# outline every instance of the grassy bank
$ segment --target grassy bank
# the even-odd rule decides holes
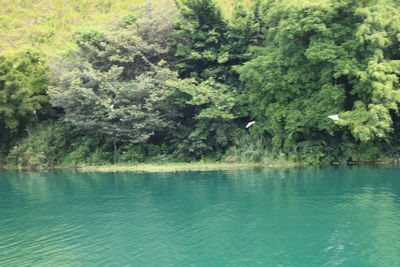
[[[297,164],[293,163],[287,164],[257,164],[247,163],[249,164],[241,163],[166,163],[164,164],[148,164],[126,165],[117,165],[95,166],[81,167],[78,169],[82,171],[109,172],[122,172],[127,171],[150,172],[170,172],[185,171],[208,170],[217,170],[236,169],[241,168],[264,167],[280,167],[299,166],[304,164]]]
[[[296,163],[292,162],[276,163],[267,164],[257,163],[205,163],[196,162],[192,163],[164,163],[160,164],[150,163],[143,163],[132,165],[116,165],[94,166],[85,166],[77,168],[81,171],[90,172],[125,172],[129,171],[144,172],[168,172],[191,171],[223,170],[233,169],[248,168],[253,168],[257,167],[262,168],[271,168],[288,167],[305,166],[310,165],[305,163]],[[399,164],[400,162],[392,161],[366,161],[364,162],[349,162],[348,165],[386,165]],[[339,163],[332,165],[340,165]]]
[[[223,170],[249,168],[273,168],[288,167],[305,166],[310,165],[305,163],[297,163],[291,162],[266,164],[258,163],[206,163],[195,162],[191,163],[163,163],[159,164],[153,163],[142,163],[129,165],[125,164],[115,164],[96,166],[56,166],[45,168],[25,167],[9,166],[11,165],[0,166],[0,169],[9,170],[34,170],[36,171],[56,169],[75,169],[84,172],[148,172],[152,173],[157,172],[169,172],[192,171],[202,171]],[[400,165],[400,160],[395,161],[378,161],[350,162],[346,164],[350,165]],[[335,165],[340,165],[342,164],[336,163]]]

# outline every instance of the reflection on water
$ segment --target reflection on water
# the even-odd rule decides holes
[[[165,266],[169,265],[232,266],[400,266],[400,191],[399,168],[394,166],[356,166],[352,167],[312,167],[193,172],[147,174],[143,173],[83,173],[74,171],[24,172],[0,172],[0,266],[124,266]]]

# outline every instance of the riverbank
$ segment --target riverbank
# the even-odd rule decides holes
[[[243,168],[266,167],[284,167],[301,166],[305,164],[294,163],[276,164],[261,164],[239,163],[173,163],[155,164],[143,163],[145,164],[129,165],[118,165],[96,166],[84,166],[77,168],[81,171],[90,172],[124,172],[128,171],[147,172],[173,172],[184,171],[215,170],[238,169]]]
[[[247,168],[269,168],[292,167],[305,166],[310,165],[305,163],[298,163],[290,162],[266,164],[260,163],[204,163],[196,162],[194,163],[164,163],[160,164],[148,163],[142,163],[134,165],[117,165],[95,166],[82,166],[78,167],[78,170],[86,172],[125,172],[129,171],[144,172],[168,172],[191,171],[223,170]],[[349,162],[348,165],[398,165],[400,162],[392,161],[366,161],[362,162]],[[340,165],[339,163],[331,165]]]
[[[0,166],[0,169],[11,170],[28,170],[32,171],[51,170],[70,169],[74,169],[78,171],[87,172],[147,172],[151,173],[158,172],[168,172],[191,171],[223,170],[247,168],[269,168],[292,167],[305,166],[310,165],[305,163],[283,162],[266,164],[260,163],[222,163],[218,162],[210,163],[193,162],[191,163],[141,163],[129,165],[125,164],[114,164],[98,166],[86,166],[82,165],[78,166],[63,166],[41,167],[30,166],[32,167]],[[348,162],[347,165],[399,165],[400,161],[364,161],[362,162]],[[334,163],[331,165],[342,165],[339,163]]]

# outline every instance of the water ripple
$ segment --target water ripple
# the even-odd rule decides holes
[[[107,173],[81,173],[70,171],[59,171],[39,173],[2,172],[0,178],[0,266],[308,266],[400,266],[400,181],[397,167],[361,167],[266,169],[241,170],[206,172],[192,172],[169,174]]]

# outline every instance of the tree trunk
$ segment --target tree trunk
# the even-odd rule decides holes
[[[118,152],[117,142],[114,138],[113,142],[114,154],[114,164],[118,163],[117,162]]]

